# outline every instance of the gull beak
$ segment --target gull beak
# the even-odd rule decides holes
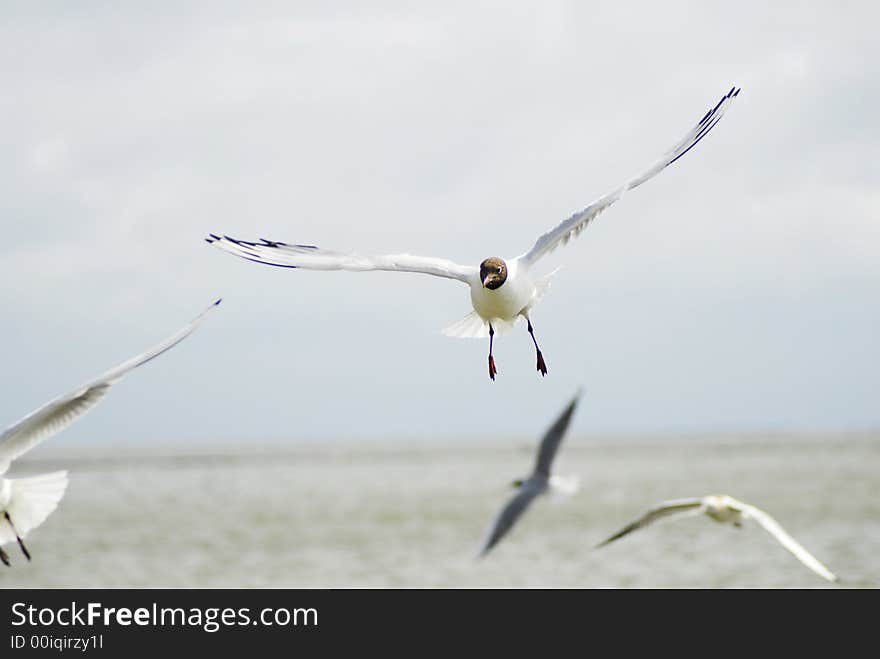
[[[484,288],[485,288],[489,282],[490,278],[490,275],[488,275],[483,279],[482,284]]]

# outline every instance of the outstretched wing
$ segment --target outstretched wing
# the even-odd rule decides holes
[[[95,380],[81,386],[72,391],[53,400],[36,410],[5,430],[0,437],[0,474],[5,473],[11,462],[41,442],[63,430],[97,404],[106,394],[110,387],[131,370],[153,359],[171,348],[188,336],[202,323],[206,315],[219,304],[218,300],[186,326],[173,335],[151,349],[109,370]]]
[[[832,582],[836,582],[839,578],[820,562],[782,528],[774,518],[765,512],[749,504],[737,501],[734,507],[738,508],[744,516],[757,522],[781,544],[805,565],[818,575]]]
[[[471,266],[463,266],[448,260],[404,254],[390,255],[368,255],[327,250],[309,245],[290,244],[262,239],[258,242],[245,241],[225,236],[210,234],[206,241],[230,253],[245,259],[273,266],[317,270],[372,271],[376,270],[410,272],[420,273],[457,280],[467,283],[478,275],[478,268]]]
[[[574,398],[546,432],[541,441],[534,470],[535,473],[549,478],[551,466],[556,453],[563,437],[566,432],[580,396],[580,390]]]
[[[577,236],[595,217],[619,199],[625,192],[640,185],[680,158],[698,143],[718,122],[740,90],[734,87],[710,110],[702,118],[678,143],[642,173],[628,181],[613,191],[598,199],[584,209],[565,220],[539,238],[531,249],[517,258],[528,267],[561,244],[565,244],[573,237]]]
[[[487,554],[510,530],[518,519],[542,490],[534,486],[524,485],[519,490],[517,494],[506,504],[493,521],[480,552],[480,556]]]
[[[605,540],[596,545],[597,548],[601,547],[657,520],[666,517],[678,514],[699,512],[703,502],[701,498],[687,498],[663,502],[652,508],[638,519],[632,522],[616,533]]]

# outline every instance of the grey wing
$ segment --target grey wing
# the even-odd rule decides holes
[[[5,473],[11,462],[43,441],[63,430],[91,409],[104,397],[111,386],[131,370],[151,360],[168,350],[188,336],[202,323],[206,315],[219,304],[219,299],[189,324],[153,348],[109,370],[94,380],[49,402],[6,429],[0,436],[0,474]]]
[[[309,245],[290,244],[262,239],[258,242],[246,241],[210,233],[206,241],[227,252],[250,261],[279,267],[321,270],[372,271],[378,270],[419,273],[462,281],[468,283],[479,274],[475,266],[462,266],[449,260],[405,254],[387,255],[369,255],[328,250]]]
[[[790,552],[815,573],[831,582],[838,582],[838,577],[819,561],[781,527],[777,521],[767,513],[751,505],[737,501],[736,506],[744,516],[757,522]]]
[[[542,490],[536,487],[522,486],[519,491],[496,516],[487,534],[480,551],[480,556],[487,554],[510,530],[518,519]]]
[[[604,546],[626,535],[659,519],[677,514],[698,512],[703,504],[702,498],[686,498],[666,501],[659,504],[650,509],[638,519],[625,526],[619,531],[595,546],[597,548]]]
[[[740,90],[734,87],[673,147],[640,174],[632,178],[616,189],[598,199],[585,208],[560,223],[550,231],[539,237],[533,247],[527,252],[519,256],[518,260],[529,266],[561,244],[566,244],[572,237],[576,237],[593,219],[619,199],[626,192],[640,185],[657,174],[680,158],[698,143],[718,122]]]
[[[573,414],[580,396],[579,391],[569,404],[546,432],[540,443],[534,473],[544,476],[549,478],[551,466],[561,441],[569,426]]]

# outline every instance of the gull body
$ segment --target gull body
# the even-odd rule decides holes
[[[498,513],[491,524],[480,549],[479,555],[484,556],[505,536],[535,499],[542,494],[549,494],[555,497],[566,497],[575,493],[578,488],[577,478],[565,477],[550,473],[552,464],[561,442],[568,428],[580,395],[579,391],[568,405],[545,433],[539,445],[533,470],[529,476],[514,481],[512,485],[517,489],[516,493]]]
[[[30,554],[23,541],[29,532],[40,525],[56,508],[64,494],[68,483],[66,470],[25,478],[10,479],[4,477],[12,462],[42,442],[60,432],[89,411],[106,395],[110,387],[135,368],[151,360],[170,349],[191,334],[202,322],[208,313],[219,304],[218,300],[188,325],[156,346],[107,371],[97,378],[45,404],[5,430],[0,436],[0,562],[10,566],[9,556],[3,548],[4,544],[16,542],[29,561]]]
[[[529,314],[548,288],[552,274],[537,278],[531,271],[540,258],[579,234],[589,223],[628,191],[642,184],[682,157],[710,132],[740,92],[734,87],[718,101],[684,137],[646,169],[541,235],[529,250],[513,258],[488,257],[478,266],[462,265],[443,259],[405,254],[373,255],[321,249],[313,245],[292,244],[264,239],[254,242],[210,233],[207,242],[244,259],[277,267],[325,270],[414,272],[461,281],[469,286],[473,312],[444,330],[447,335],[457,337],[489,337],[489,375],[494,381],[497,371],[493,356],[493,338],[496,333],[508,331],[520,319],[525,319],[536,350],[536,368],[543,376],[549,372],[534,334]]]
[[[494,289],[488,288],[478,275],[469,280],[471,302],[474,310],[480,318],[496,324],[500,328],[503,324],[526,314],[535,301],[537,290],[526,268],[521,268],[517,260],[511,260],[507,266],[507,279],[504,284]]]
[[[752,505],[736,499],[728,495],[718,494],[701,497],[671,500],[662,502],[651,508],[639,518],[597,545],[598,549],[661,518],[680,516],[704,515],[717,522],[740,527],[744,521],[751,520],[756,522],[805,565],[819,576],[831,582],[838,582],[838,577],[790,536],[774,518],[764,511]]]

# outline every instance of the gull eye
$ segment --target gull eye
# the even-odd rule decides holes
[[[503,268],[499,267],[497,269],[497,274],[501,274],[502,273],[502,269]]]

